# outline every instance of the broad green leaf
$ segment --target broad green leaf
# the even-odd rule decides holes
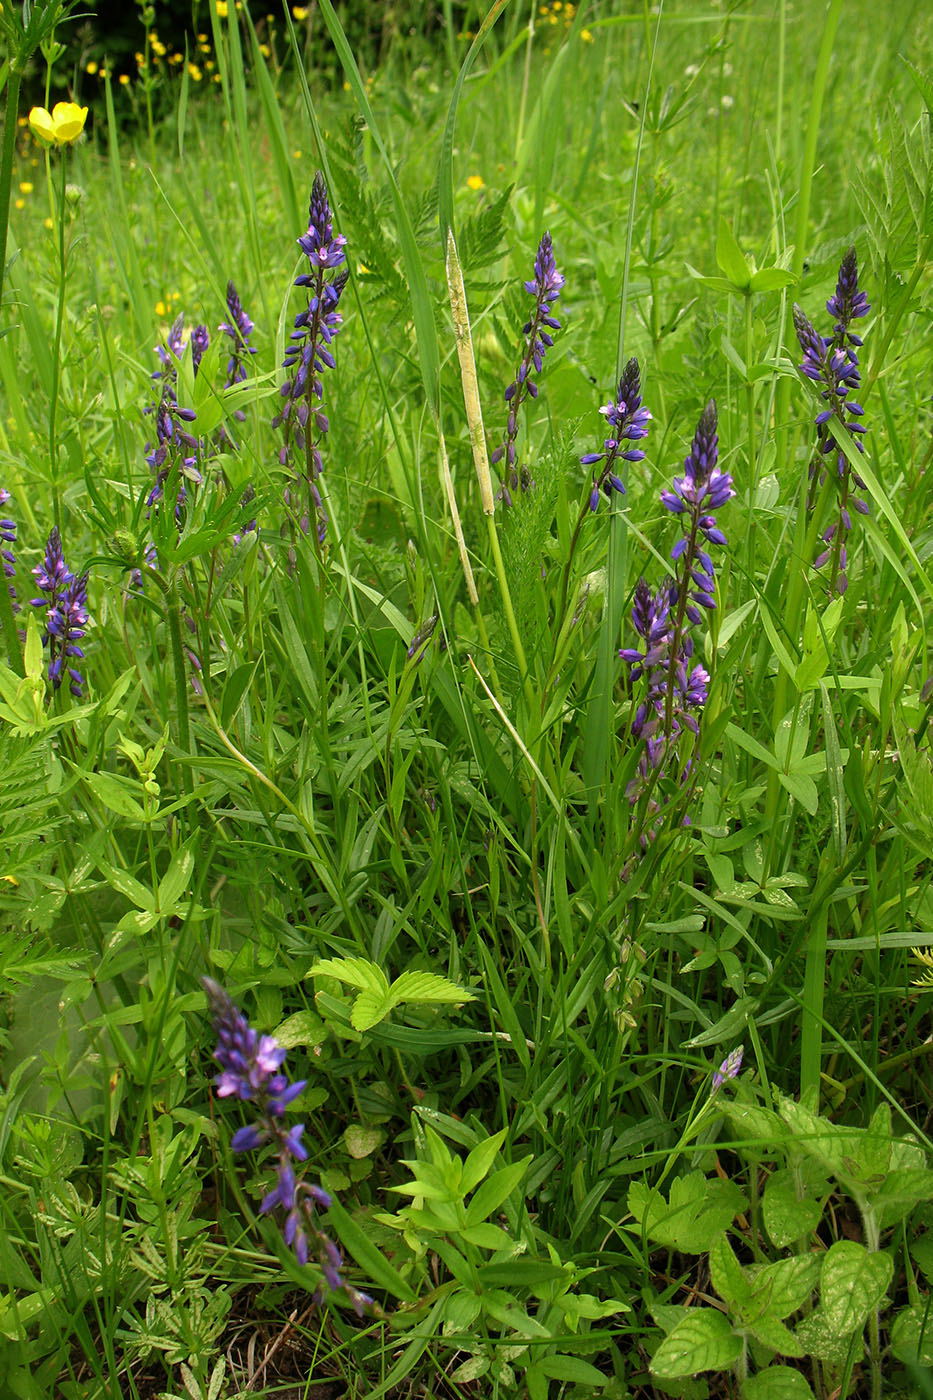
[[[737,291],[743,291],[750,286],[751,270],[730,226],[724,217],[720,217],[716,246],[716,261],[720,270]]]
[[[141,785],[130,780],[118,778],[108,773],[96,772],[86,772],[82,777],[99,801],[115,815],[134,821],[146,821],[146,811],[133,793],[141,791]]]
[[[818,1201],[806,1198],[799,1200],[793,1173],[787,1169],[780,1169],[770,1176],[765,1187],[762,1204],[763,1223],[771,1241],[777,1248],[784,1248],[796,1240],[806,1240],[819,1224],[823,1208]]]
[[[356,1159],[362,1159],[371,1155],[380,1145],[385,1137],[384,1130],[372,1127],[367,1127],[362,1124],[351,1124],[346,1129],[343,1135],[344,1143],[350,1156]]]
[[[750,289],[753,293],[757,293],[780,289],[795,284],[798,280],[797,276],[791,271],[776,267],[761,268],[753,273],[750,280]]]
[[[778,775],[780,783],[811,816],[815,816],[818,810],[819,804],[818,790],[813,779],[806,774],[798,771],[785,772],[781,771]]]
[[[497,1171],[481,1183],[471,1199],[466,1212],[467,1224],[471,1226],[483,1221],[499,1207],[519,1184],[525,1175],[532,1158],[528,1156]]]
[[[666,1201],[658,1190],[635,1181],[629,1189],[628,1206],[636,1221],[639,1232],[643,1229],[649,1239],[656,1243],[688,1253],[704,1253],[708,1251],[717,1235],[728,1227],[745,1204],[745,1198],[737,1185],[728,1181],[711,1181],[699,1172],[693,1172],[674,1180],[670,1190],[670,1200]]]
[[[464,1362],[455,1369],[450,1376],[450,1380],[455,1386],[475,1381],[484,1375],[489,1369],[491,1363],[489,1357],[485,1355],[477,1355]]]
[[[706,1371],[727,1372],[742,1352],[742,1341],[733,1331],[726,1316],[717,1310],[695,1307],[662,1343],[650,1364],[651,1372],[660,1379],[674,1379]]]
[[[751,1336],[770,1351],[787,1356],[799,1357],[805,1354],[804,1346],[789,1328],[775,1316],[766,1312],[748,1321],[744,1324]]]
[[[869,1313],[880,1305],[893,1275],[893,1261],[890,1255],[871,1251],[853,1241],[842,1240],[833,1244],[824,1257],[821,1270],[820,1289],[821,1309],[835,1332],[847,1336],[862,1327]]]
[[[465,1227],[459,1231],[460,1237],[468,1243],[478,1247],[493,1250],[507,1249],[514,1246],[514,1240],[500,1227],[487,1221]]]
[[[168,869],[159,884],[157,906],[163,916],[170,915],[189,884],[195,867],[195,854],[198,838],[194,837],[175,852]]]
[[[507,1135],[508,1130],[504,1129],[480,1142],[469,1154],[464,1162],[461,1178],[461,1183],[464,1194],[472,1192],[487,1175]]]
[[[730,1310],[747,1304],[751,1296],[751,1287],[724,1231],[712,1243],[709,1253],[709,1264],[711,1281],[718,1294],[729,1305]]]
[[[813,1400],[813,1392],[807,1381],[801,1372],[784,1365],[770,1366],[743,1382],[742,1389],[742,1400]]]
[[[323,1022],[315,1013],[309,1010],[302,1010],[288,1017],[275,1031],[275,1038],[280,1045],[287,1049],[302,1046],[316,1047],[324,1042],[327,1032]]]
[[[806,1354],[836,1366],[842,1365],[845,1361],[852,1341],[853,1334],[840,1332],[824,1309],[818,1307],[799,1322],[796,1328],[796,1336],[803,1346]]]
[[[933,1310],[926,1303],[906,1308],[895,1316],[891,1329],[891,1350],[898,1360],[918,1367],[933,1368]]]
[[[548,1355],[540,1358],[537,1365],[541,1372],[550,1378],[574,1383],[586,1386],[605,1386],[610,1377],[589,1363],[575,1356]]]

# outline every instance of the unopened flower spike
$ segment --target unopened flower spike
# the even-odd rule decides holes
[[[519,427],[518,414],[525,397],[537,398],[538,388],[534,376],[541,373],[546,352],[554,343],[552,332],[560,329],[560,323],[553,314],[552,305],[559,298],[565,279],[557,269],[550,232],[545,232],[540,240],[534,264],[534,277],[524,283],[525,291],[535,298],[534,310],[521,329],[525,340],[525,349],[515,378],[506,390],[504,395],[508,408],[507,426],[502,444],[489,455],[492,466],[505,461],[500,495],[505,504],[512,504],[512,493],[520,487],[526,491],[534,485],[527,467],[520,470],[516,460],[516,443]]]
[[[373,1299],[346,1283],[342,1276],[343,1256],[337,1244],[326,1234],[318,1219],[318,1212],[330,1208],[331,1198],[323,1188],[304,1179],[302,1164],[309,1158],[303,1141],[304,1123],[287,1127],[283,1120],[287,1109],[305,1087],[306,1080],[290,1081],[282,1070],[288,1052],[271,1036],[258,1034],[219,983],[205,976],[202,980],[218,1041],[213,1054],[221,1070],[214,1080],[219,1098],[232,1097],[251,1105],[251,1119],[233,1134],[230,1145],[234,1152],[252,1152],[269,1145],[274,1149],[276,1162],[274,1183],[262,1199],[260,1213],[276,1216],[284,1240],[303,1266],[313,1258],[332,1292],[343,1287],[359,1316]]]
[[[226,300],[228,319],[220,324],[219,331],[230,339],[231,346],[226,369],[225,388],[230,388],[245,381],[247,377],[246,362],[249,356],[256,354],[256,347],[249,342],[254,328],[254,323],[243,308],[236,288],[232,280],[228,282]],[[245,421],[246,415],[242,409],[235,409],[232,416],[238,421]],[[222,425],[220,435],[222,441],[231,442],[229,435]]]
[[[744,1047],[740,1045],[728,1054],[712,1077],[711,1095],[715,1095],[725,1082],[737,1077],[741,1069],[743,1059]]]
[[[316,479],[322,471],[320,445],[330,426],[323,408],[322,374],[336,366],[330,347],[343,322],[338,304],[347,280],[345,237],[335,233],[324,177],[318,171],[312,184],[308,231],[298,239],[299,246],[308,259],[311,270],[296,277],[294,285],[308,291],[307,307],[296,315],[283,365],[291,374],[280,390],[284,405],[271,426],[283,428],[284,442],[279,454],[279,463],[290,471],[284,498],[302,534],[308,533],[313,518],[318,542],[323,544],[328,523]]]
[[[824,337],[817,331],[800,306],[794,305],[793,324],[804,357],[799,372],[821,387],[820,396],[826,406],[816,415],[817,445],[810,467],[810,489],[807,509],[815,508],[818,490],[826,480],[827,459],[833,459],[837,484],[835,517],[821,534],[822,547],[812,565],[817,571],[829,565],[829,593],[845,593],[848,583],[847,544],[853,513],[868,514],[868,503],[855,490],[865,491],[865,483],[839,446],[838,435],[848,434],[856,451],[865,451],[861,439],[867,430],[862,420],[865,411],[855,397],[861,384],[858,354],[863,339],[851,330],[851,322],[867,315],[871,308],[865,293],[859,289],[856,249],[851,246],[842,259],[834,295],[826,303],[827,311],[835,320],[832,336]]]

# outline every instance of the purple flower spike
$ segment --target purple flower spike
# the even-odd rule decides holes
[[[7,585],[14,615],[19,614],[20,608],[15,586],[15,556],[13,550],[16,543],[16,523],[10,518],[0,518],[0,558],[2,558],[2,576],[9,581]],[[3,488],[0,488],[0,510],[11,500],[10,493]]]
[[[512,505],[512,494],[520,487],[524,493],[533,486],[530,474],[516,462],[516,445],[519,429],[518,412],[526,396],[536,400],[539,388],[533,376],[541,373],[546,352],[554,343],[552,332],[561,328],[551,309],[553,304],[559,298],[565,279],[557,268],[550,234],[546,231],[540,240],[534,264],[534,277],[524,282],[524,289],[536,299],[534,311],[522,327],[525,344],[523,356],[514,380],[507,388],[504,396],[509,409],[503,443],[490,454],[492,465],[505,461],[499,497],[507,505]]]
[[[78,644],[84,636],[88,624],[87,593],[88,576],[86,572],[77,578],[65,563],[59,530],[54,526],[49,535],[43,561],[32,570],[39,589],[45,596],[30,600],[33,607],[46,609],[45,631],[42,644],[49,650],[48,676],[54,690],[59,690],[67,672],[71,694],[77,698],[83,696],[83,677],[78,667],[67,664],[72,660],[83,660],[84,652]]]
[[[328,524],[315,479],[322,471],[320,445],[330,426],[321,406],[323,400],[322,375],[336,366],[330,347],[343,321],[337,306],[349,276],[345,267],[328,281],[326,275],[346,262],[346,238],[333,232],[332,216],[323,175],[316,173],[310,198],[308,231],[297,241],[310,262],[310,271],[297,276],[294,285],[308,290],[307,306],[296,315],[283,365],[292,374],[282,386],[283,409],[273,420],[272,427],[282,427],[285,440],[279,454],[280,464],[290,469],[284,500],[300,533],[307,534],[314,519],[316,539],[323,545]]]
[[[275,1183],[262,1199],[260,1214],[277,1215],[284,1240],[303,1267],[313,1258],[332,1291],[344,1287],[358,1315],[362,1315],[361,1299],[372,1302],[342,1279],[343,1257],[340,1249],[319,1224],[317,1212],[331,1207],[331,1197],[319,1185],[307,1181],[295,1165],[307,1161],[308,1153],[302,1142],[304,1124],[287,1127],[281,1122],[285,1108],[302,1090],[306,1081],[289,1082],[282,1070],[288,1052],[271,1036],[258,1034],[219,983],[205,976],[202,981],[218,1042],[213,1055],[222,1069],[215,1081],[219,1097],[236,1097],[253,1105],[255,1119],[234,1132],[230,1145],[234,1152],[251,1152],[271,1143],[275,1149]]]
[[[591,512],[596,510],[601,490],[609,497],[615,491],[624,495],[625,487],[616,469],[616,464],[625,461],[634,462],[644,459],[645,452],[638,448],[624,448],[623,443],[637,441],[646,438],[652,414],[642,405],[639,362],[633,357],[625,366],[614,400],[598,409],[606,419],[611,435],[604,440],[602,451],[589,452],[580,457],[582,465],[604,464],[595,479],[589,502]]]
[[[718,427],[716,405],[710,400],[701,415],[682,473],[661,495],[661,502],[679,521],[682,532],[670,552],[676,571],[654,594],[642,578],[636,586],[631,620],[643,646],[621,649],[620,656],[629,667],[629,684],[640,683],[640,695],[632,721],[632,735],[643,743],[635,774],[626,791],[632,804],[639,804],[638,830],[642,847],[657,834],[664,797],[654,795],[663,777],[685,785],[692,770],[692,756],[677,751],[683,731],[695,736],[699,733],[701,715],[707,703],[710,677],[704,666],[692,661],[694,646],[689,627],[700,625],[704,614],[715,609],[715,573],[708,547],[726,544],[712,511],[727,502],[735,493],[731,476],[720,468],[718,457]]]
[[[847,586],[845,554],[845,540],[851,528],[851,510],[867,515],[869,506],[852,489],[865,489],[865,482],[851,466],[845,452],[838,445],[846,433],[857,451],[864,452],[861,436],[868,430],[861,420],[865,409],[851,396],[861,385],[857,350],[863,340],[849,329],[853,320],[866,316],[871,309],[866,294],[859,290],[856,250],[851,246],[842,259],[834,295],[826,302],[827,310],[835,319],[832,337],[821,337],[799,306],[794,307],[794,327],[804,356],[799,371],[820,388],[820,396],[826,406],[816,415],[817,443],[811,463],[808,508],[814,509],[819,489],[827,478],[825,458],[833,458],[837,485],[835,538],[824,533],[823,541],[833,538],[832,548],[820,551],[812,566],[819,570],[829,565],[829,593],[843,593]]]

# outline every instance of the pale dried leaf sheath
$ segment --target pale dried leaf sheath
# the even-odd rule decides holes
[[[478,595],[462,527],[451,474],[444,435],[439,427],[439,446],[441,473],[450,510],[460,559],[465,578],[468,595],[471,605],[478,605]]]
[[[488,517],[495,514],[495,501],[486,444],[468,311],[461,267],[452,230],[448,230],[446,266],[447,281],[462,381],[465,405],[476,473],[478,480],[483,511]]]

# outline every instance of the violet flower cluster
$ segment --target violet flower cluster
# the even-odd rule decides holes
[[[740,1072],[743,1060],[744,1046],[738,1045],[721,1063],[718,1070],[713,1074],[711,1088],[711,1097],[716,1094],[727,1080],[735,1079]]]
[[[218,1042],[213,1055],[222,1069],[215,1079],[218,1097],[235,1097],[254,1106],[254,1120],[235,1131],[230,1144],[234,1152],[250,1152],[271,1144],[277,1157],[275,1183],[261,1201],[260,1213],[278,1215],[283,1237],[303,1266],[313,1257],[319,1265],[329,1289],[335,1291],[343,1287],[359,1316],[372,1299],[345,1282],[342,1276],[343,1255],[318,1222],[317,1211],[330,1208],[331,1198],[319,1185],[305,1181],[296,1166],[306,1161],[309,1154],[303,1143],[304,1125],[300,1123],[287,1128],[283,1121],[286,1109],[304,1089],[306,1080],[290,1081],[282,1071],[287,1052],[272,1036],[258,1034],[220,984],[207,977],[202,978]]]
[[[343,321],[338,304],[349,274],[345,268],[328,277],[345,263],[345,236],[333,232],[332,214],[323,175],[315,173],[310,200],[308,232],[297,240],[311,267],[295,279],[294,285],[309,290],[307,307],[297,314],[283,366],[292,373],[280,390],[284,405],[271,426],[283,428],[285,440],[279,454],[279,463],[290,470],[284,498],[302,534],[307,534],[314,518],[318,542],[323,545],[328,522],[316,480],[322,470],[320,444],[330,427],[323,406],[322,374],[336,365],[330,347]]]
[[[554,343],[552,332],[560,329],[560,323],[552,312],[553,303],[559,298],[565,279],[557,269],[550,232],[544,232],[535,257],[533,278],[524,282],[525,291],[535,298],[534,311],[522,327],[525,349],[515,378],[505,391],[508,414],[504,442],[490,454],[491,465],[505,461],[499,496],[507,506],[512,504],[512,494],[521,485],[522,492],[531,489],[534,483],[527,467],[518,468],[516,461],[516,442],[518,435],[518,414],[525,397],[537,398],[538,386],[533,376],[541,373],[546,352]]]
[[[165,344],[154,347],[161,366],[150,376],[160,387],[158,400],[143,411],[154,418],[156,443],[146,443],[146,459],[155,476],[155,481],[146,502],[150,507],[161,500],[165,481],[176,462],[181,477],[176,508],[176,514],[184,504],[186,493],[185,480],[197,485],[202,484],[203,478],[198,464],[199,442],[188,426],[197,419],[194,410],[179,408],[177,400],[177,370],[174,360],[183,353],[184,314],[173,323]],[[192,362],[196,374],[210,338],[206,326],[198,325],[191,332]]]
[[[839,446],[838,434],[848,432],[858,452],[865,451],[860,437],[868,430],[861,420],[865,410],[851,395],[857,393],[861,382],[857,350],[864,342],[850,328],[852,322],[868,314],[870,307],[866,294],[858,288],[857,256],[854,247],[848,249],[841,263],[835,293],[826,303],[828,313],[835,318],[832,337],[821,336],[798,305],[794,305],[794,326],[804,357],[799,371],[821,387],[821,398],[827,406],[816,416],[817,451],[810,469],[811,485],[808,506],[814,508],[817,488],[826,480],[825,459],[834,457],[837,481],[835,518],[820,536],[823,546],[812,566],[819,571],[829,563],[829,592],[843,594],[847,587],[847,541],[851,526],[851,511],[868,514],[868,502],[853,493],[853,488],[865,490],[865,484]]]
[[[59,529],[54,526],[49,535],[43,560],[33,571],[39,590],[44,596],[30,600],[34,608],[46,608],[44,643],[49,652],[48,676],[54,690],[58,690],[67,672],[71,694],[79,699],[83,694],[83,675],[71,662],[85,658],[79,643],[85,634],[89,618],[87,603],[88,572],[77,576],[65,565]]]
[[[699,730],[699,716],[707,702],[710,676],[702,664],[693,662],[694,643],[689,628],[700,624],[704,612],[715,609],[715,571],[709,548],[727,544],[713,513],[735,495],[731,476],[718,465],[717,405],[711,400],[703,410],[682,474],[659,497],[667,510],[679,517],[683,531],[670,552],[676,569],[654,594],[643,578],[636,586],[631,620],[643,646],[621,649],[620,656],[628,664],[630,682],[644,681],[643,696],[633,718],[632,733],[644,743],[635,777],[629,785],[628,796],[633,805],[645,795],[650,816],[661,810],[652,795],[684,728],[695,735]],[[691,770],[690,758],[667,775],[684,783]]]
[[[594,473],[588,507],[592,513],[598,509],[601,491],[610,497],[613,491],[624,494],[625,487],[618,473],[618,466],[623,461],[634,462],[644,459],[645,453],[639,448],[624,448],[624,442],[636,441],[646,438],[652,415],[642,403],[638,360],[633,357],[626,363],[614,400],[600,408],[599,412],[604,415],[612,432],[604,441],[602,451],[585,453],[580,459],[582,465],[591,466],[601,463],[599,473]]]
[[[0,518],[0,558],[2,558],[2,577],[8,581],[7,586],[12,605],[14,615],[18,614],[20,610],[15,584],[15,560],[14,549],[16,542],[16,523],[10,518]],[[11,498],[7,490],[0,488],[0,509],[6,506]]]

